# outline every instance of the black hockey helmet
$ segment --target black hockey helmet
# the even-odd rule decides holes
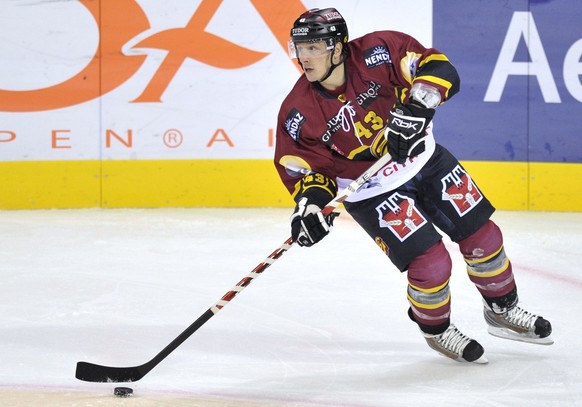
[[[304,13],[295,21],[291,30],[291,40],[293,43],[302,42],[306,42],[324,40],[332,38],[334,44],[338,42],[347,43],[348,39],[348,30],[346,22],[340,13],[334,8],[329,8],[321,9],[313,8]]]

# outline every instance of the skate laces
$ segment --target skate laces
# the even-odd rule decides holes
[[[463,351],[472,339],[461,333],[452,323],[438,340],[437,343],[444,348],[456,353],[457,355],[462,355]]]
[[[535,321],[537,320],[538,316],[531,313],[517,306],[507,312],[503,317],[507,321],[511,324],[519,326],[525,328],[529,330],[533,330],[535,326]]]

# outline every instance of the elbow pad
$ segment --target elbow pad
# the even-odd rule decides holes
[[[434,109],[440,104],[441,100],[441,95],[438,89],[430,85],[423,83],[414,83],[410,91],[410,98],[417,103],[428,109]]]

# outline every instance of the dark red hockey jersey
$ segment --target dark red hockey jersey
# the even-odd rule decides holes
[[[317,83],[311,83],[302,75],[282,104],[278,117],[275,154],[274,159],[277,170],[285,186],[294,197],[297,192],[298,183],[305,174],[320,173],[336,181],[339,189],[343,188],[365,171],[378,156],[376,146],[383,135],[389,113],[398,98],[404,104],[408,103],[408,91],[414,83],[423,82],[437,88],[441,94],[441,104],[458,92],[460,83],[457,72],[446,56],[434,48],[426,48],[411,36],[396,31],[378,31],[351,41],[347,44],[349,52],[345,61],[346,77],[346,89],[338,96],[332,95]],[[350,197],[349,201],[356,201],[394,189],[411,179],[429,159],[435,148],[432,125],[428,126],[425,144],[425,152],[401,164],[391,162],[361,189]]]

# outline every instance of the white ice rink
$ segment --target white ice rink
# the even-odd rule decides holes
[[[325,406],[367,407],[406,406],[582,406],[582,213],[498,212],[493,216],[505,234],[506,251],[512,260],[523,307],[546,317],[553,323],[555,345],[542,346],[509,341],[487,335],[480,297],[468,279],[457,247],[447,241],[454,263],[452,286],[453,321],[465,333],[479,340],[485,348],[489,365],[461,364],[442,357],[427,347],[416,326],[407,319],[406,276],[398,273],[366,234],[344,212],[331,235],[312,249],[294,247],[140,381],[130,384],[136,394],[128,399],[113,397],[114,384],[86,383],[74,378],[77,360],[115,366],[132,366],[147,362],[286,240],[289,234],[288,209],[156,209],[152,210],[78,210],[0,211],[0,406]]]

